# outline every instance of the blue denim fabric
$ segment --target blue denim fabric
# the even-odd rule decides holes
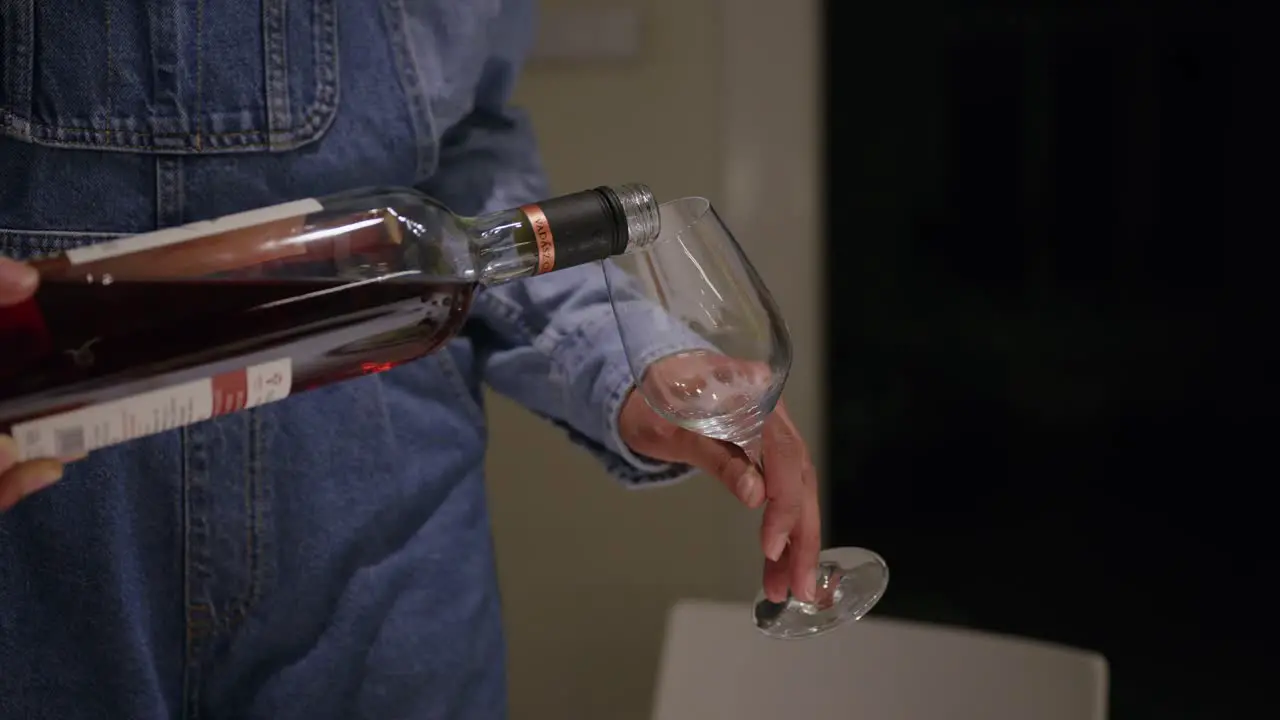
[[[505,715],[504,649],[482,470],[485,439],[482,380],[564,427],[625,483],[646,484],[678,478],[686,469],[650,463],[629,453],[616,436],[617,407],[632,383],[598,266],[586,266],[481,293],[470,330],[438,354],[382,374],[298,395],[288,401],[105,450],[70,468],[64,480],[0,517],[0,718],[499,718]],[[466,215],[511,206],[548,194],[527,122],[505,105],[532,28],[533,0],[267,0],[215,3],[194,0],[0,0],[0,254],[26,256],[284,201],[370,185],[418,185]]]

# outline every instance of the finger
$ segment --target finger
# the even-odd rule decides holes
[[[766,557],[775,560],[780,558],[791,534],[803,513],[806,489],[804,484],[803,471],[806,453],[803,442],[780,404],[764,426],[763,453],[766,491],[769,503],[765,511],[761,533],[762,546]]]
[[[0,512],[7,511],[23,498],[56,482],[62,475],[62,465],[54,460],[40,460],[18,463],[16,444],[7,436],[0,435]]]
[[[19,459],[19,454],[17,445],[13,438],[7,435],[0,434],[0,475],[2,475],[17,463]]]
[[[821,548],[821,516],[818,500],[816,472],[813,468],[811,461],[806,457],[804,464],[804,482],[806,490],[803,503],[801,516],[790,537],[789,570],[791,592],[803,601],[812,602],[815,598],[818,559]]]
[[[0,258],[0,306],[14,305],[25,300],[33,294],[38,282],[38,273],[28,265],[10,260],[6,258]]]
[[[688,432],[690,437],[685,454],[684,462],[695,466],[717,479],[746,506],[754,509],[763,504],[766,495],[764,479],[743,450],[737,446]]]
[[[772,602],[779,603],[785,601],[788,596],[788,568],[790,564],[790,549],[788,548],[783,551],[782,555],[778,560],[774,560],[766,558],[762,585],[766,598]]]
[[[18,464],[0,476],[0,512],[7,511],[24,498],[49,486],[61,479],[63,472],[62,465],[54,460],[37,460]]]

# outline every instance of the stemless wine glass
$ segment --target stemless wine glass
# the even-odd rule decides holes
[[[790,370],[792,350],[788,330],[768,289],[708,200],[694,196],[663,203],[659,238],[643,249],[602,261],[611,301],[636,386],[650,406],[665,419],[697,433],[740,446],[758,467],[762,465],[761,442],[763,424],[778,402]],[[773,604],[760,592],[753,608],[754,622],[763,633],[779,639],[812,636],[865,615],[883,595],[888,581],[888,567],[877,554],[860,548],[832,548],[819,554],[817,599],[811,603],[792,598]]]

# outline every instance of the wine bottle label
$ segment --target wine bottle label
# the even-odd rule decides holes
[[[219,416],[283,399],[289,395],[292,384],[292,361],[286,358],[199,380],[193,381],[14,425],[11,432],[18,446],[20,459],[56,458],[71,459],[107,446],[193,424]]]
[[[528,220],[533,231],[538,258],[538,265],[536,274],[542,274],[554,270],[556,253],[554,236],[548,219],[541,207],[535,204],[531,204],[520,207],[521,211]]]
[[[118,256],[167,246],[202,237],[233,231],[295,217],[303,217],[322,210],[323,206],[316,199],[306,199],[225,216],[218,218],[131,236],[67,251],[64,256],[73,265],[95,262]]]

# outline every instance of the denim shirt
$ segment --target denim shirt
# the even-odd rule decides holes
[[[686,471],[633,456],[617,438],[617,411],[632,382],[598,265],[591,265],[482,291],[467,331],[442,352],[388,372],[300,394],[282,402],[103,450],[70,466],[63,481],[0,516],[0,718],[499,718],[505,715],[504,655],[493,553],[481,471],[486,438],[481,381],[560,425],[628,485],[671,481]],[[465,215],[511,207],[549,194],[526,120],[505,106],[532,32],[534,0],[246,0],[0,0],[0,254],[22,257],[295,199],[373,185],[418,186]]]

